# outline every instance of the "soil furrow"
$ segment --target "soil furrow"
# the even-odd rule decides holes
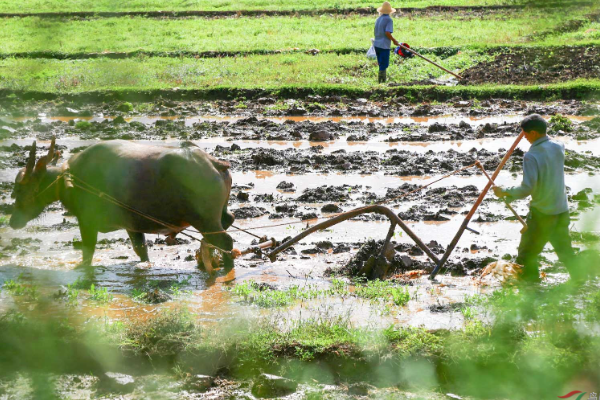
[[[600,78],[600,47],[592,46],[565,46],[556,49],[539,47],[497,50],[493,50],[493,54],[497,54],[494,60],[480,63],[462,72],[464,80],[461,84],[487,84],[491,83],[504,84],[533,84],[559,82],[581,78],[586,79]]]

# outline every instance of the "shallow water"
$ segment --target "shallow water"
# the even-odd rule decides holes
[[[387,117],[355,116],[307,116],[259,117],[258,121],[265,120],[283,124],[287,121],[320,123],[325,122],[358,122],[366,124],[371,123],[387,124],[402,123],[414,123],[427,126],[437,122],[443,124],[457,124],[462,121],[468,122],[472,125],[497,124],[517,123],[523,118],[523,114],[504,114],[500,115],[476,117],[471,116],[449,115],[424,116],[420,117],[409,116]],[[207,115],[209,116],[187,116],[183,117],[173,116],[136,116],[124,118],[126,122],[138,122],[148,125],[153,124],[159,120],[183,120],[188,127],[196,123],[207,122],[236,122],[248,117],[248,115],[234,116],[223,115],[219,116]],[[49,116],[42,114],[36,118],[30,117],[3,117],[7,120],[24,121],[38,119],[43,123],[49,123],[55,121],[68,122],[72,120],[82,120],[92,122],[100,122],[114,119],[114,116],[92,116],[88,117],[72,116]],[[594,117],[563,115],[574,122],[584,122],[592,119]],[[549,120],[551,116],[545,115],[545,119]]]

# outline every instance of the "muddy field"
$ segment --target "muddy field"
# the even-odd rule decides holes
[[[461,308],[466,296],[493,292],[501,283],[495,279],[478,280],[482,269],[492,261],[515,259],[520,226],[503,204],[489,194],[468,227],[477,232],[466,232],[436,283],[426,279],[434,266],[408,236],[398,229],[393,238],[390,277],[408,290],[411,300],[401,305],[376,302],[350,294],[346,296],[323,294],[342,281],[355,293],[352,278],[372,253],[378,252],[389,225],[378,215],[365,215],[308,237],[271,261],[258,252],[237,260],[235,270],[212,278],[198,268],[194,255],[199,243],[180,235],[174,245],[158,235],[147,235],[151,262],[139,263],[124,230],[100,235],[92,271],[75,269],[81,257],[77,220],[56,203],[23,230],[15,231],[7,226],[12,207],[12,183],[18,170],[23,167],[33,138],[38,140],[38,155],[48,148],[50,138],[55,135],[64,159],[101,140],[125,139],[178,148],[196,146],[232,164],[233,186],[229,207],[236,217],[235,225],[256,234],[281,241],[334,214],[378,202],[392,208],[436,254],[441,256],[487,179],[473,166],[434,184],[440,177],[480,161],[491,174],[518,132],[518,122],[526,112],[539,112],[549,119],[560,113],[566,118],[552,118],[551,134],[567,148],[566,170],[575,246],[581,250],[596,247],[599,235],[600,169],[600,124],[598,103],[567,101],[546,104],[504,100],[424,105],[411,105],[401,99],[386,106],[364,100],[318,98],[308,102],[292,101],[276,110],[276,99],[260,99],[247,108],[236,108],[236,102],[189,103],[161,102],[150,105],[107,104],[102,106],[35,103],[26,106],[4,105],[0,126],[0,258],[0,278],[37,287],[38,297],[48,299],[43,306],[3,290],[0,294],[0,311],[16,308],[26,313],[65,314],[65,292],[76,282],[88,281],[110,294],[112,300],[104,303],[81,297],[66,312],[80,319],[145,320],[164,310],[186,306],[200,324],[208,329],[245,318],[277,318],[283,326],[299,320],[324,316],[344,318],[357,327],[387,327],[390,323],[436,330],[461,329],[468,317]],[[215,398],[249,396],[257,381],[228,380],[226,371],[214,372],[215,377],[180,380],[149,375],[104,377],[109,393],[122,391],[124,398],[139,398],[158,391],[167,399],[183,394],[198,399],[200,391]],[[339,385],[339,380],[315,383],[303,382],[290,398],[303,398],[313,391],[332,391],[332,398],[377,392],[380,397],[412,396],[392,388]],[[265,307],[245,299],[239,286],[255,281],[259,292],[309,288],[320,293],[306,300]],[[99,387],[98,378],[79,373],[57,376],[55,384],[64,395],[82,398]],[[501,185],[518,185],[526,143],[522,143],[497,181]],[[544,255],[545,286],[565,281],[568,276],[548,247]],[[29,393],[32,383],[24,376],[0,384],[0,393]],[[243,249],[257,242],[256,238],[234,228],[235,247]],[[515,202],[516,211],[525,216],[527,203]],[[428,187],[404,197],[407,193],[430,183]]]

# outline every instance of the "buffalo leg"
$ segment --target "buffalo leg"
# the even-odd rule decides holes
[[[221,249],[229,251],[233,249],[233,239],[229,234],[225,233],[223,228],[219,223],[201,225],[201,223],[191,223],[192,226],[202,232],[222,232],[220,233],[214,233],[204,236],[204,239],[209,243]],[[227,272],[234,267],[233,258],[228,254],[223,254],[224,267]]]
[[[221,234],[208,235],[207,240],[212,244],[224,250],[229,251],[233,249],[233,240],[229,234],[225,233],[219,233]],[[223,260],[223,266],[226,271],[230,271],[234,266],[233,258],[228,254],[222,254]]]
[[[142,263],[143,262],[149,261],[148,252],[147,246],[146,246],[144,233],[129,231],[127,231],[132,244],[133,249],[140,259]]]
[[[82,247],[83,257],[80,266],[91,266],[96,245],[98,232],[96,229],[89,227],[80,225],[80,232],[82,240]]]

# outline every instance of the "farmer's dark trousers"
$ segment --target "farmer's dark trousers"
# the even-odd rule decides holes
[[[523,279],[534,282],[539,281],[539,262],[538,257],[547,243],[550,242],[558,256],[559,260],[565,265],[572,277],[579,271],[574,271],[574,252],[571,243],[569,232],[570,217],[568,211],[557,215],[547,215],[531,208],[527,218],[528,229],[522,235],[518,251],[518,256],[516,262],[524,266]]]
[[[389,66],[390,53],[390,49],[381,49],[383,48],[374,47],[376,54],[379,67],[379,71],[386,71]]]

